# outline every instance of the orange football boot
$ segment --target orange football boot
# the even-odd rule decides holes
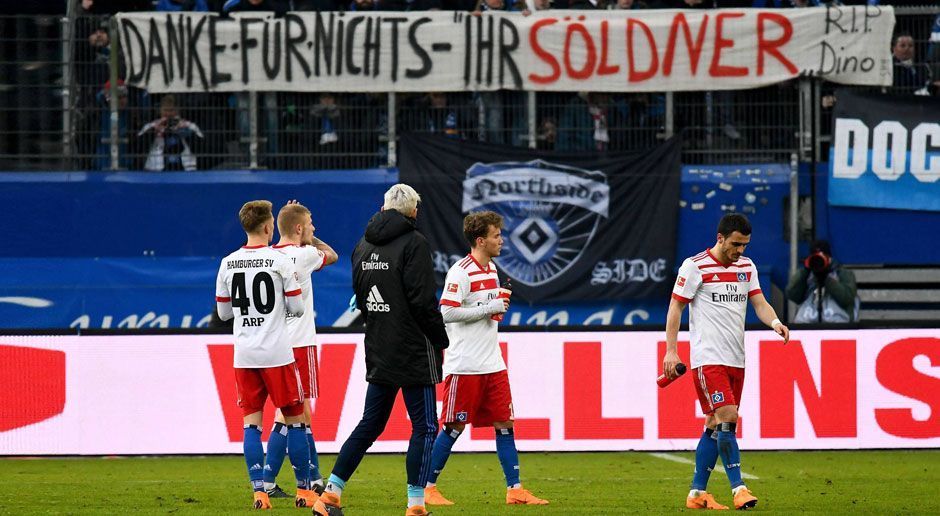
[[[712,494],[703,491],[696,497],[687,496],[686,507],[692,509],[728,510],[729,507],[722,505],[715,500]]]
[[[752,495],[748,488],[742,486],[742,487],[737,490],[734,495],[734,502],[736,510],[744,510],[752,508],[757,505],[758,499]]]
[[[429,516],[431,513],[428,512],[424,506],[411,506],[406,511],[405,516]]]
[[[313,514],[317,516],[344,516],[341,508],[340,497],[334,493],[325,491],[319,497],[313,505]]]
[[[439,491],[436,486],[425,487],[425,504],[428,505],[440,505],[438,506],[454,505],[454,503],[443,496]]]
[[[269,499],[268,495],[263,491],[255,491],[254,496],[253,509],[273,509]]]
[[[535,496],[529,491],[521,487],[514,489],[511,488],[507,490],[506,501],[507,504],[518,504],[541,505],[546,505],[550,503],[547,500],[541,499]]]
[[[319,496],[314,490],[297,489],[295,500],[295,506],[299,508],[312,507],[319,498]]]

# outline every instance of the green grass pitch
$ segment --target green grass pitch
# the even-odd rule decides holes
[[[207,457],[0,459],[0,514],[220,514],[249,513],[251,498],[244,462],[237,456]],[[435,516],[466,515],[656,514],[688,511],[683,507],[693,466],[638,452],[615,453],[521,453],[522,479],[527,488],[552,502],[547,506],[504,506],[505,486],[496,454],[454,454],[437,485],[457,505],[431,508]],[[760,501],[755,510],[782,513],[940,514],[940,450],[917,451],[811,452],[743,452],[743,471],[758,478],[746,481]],[[406,495],[403,455],[368,455],[345,489],[343,500],[347,515],[403,515]],[[732,505],[729,484],[722,470],[716,469],[708,487],[721,503]],[[273,499],[275,513],[310,514],[309,510],[294,509],[292,499]],[[278,481],[290,493],[294,486],[290,465],[285,464]],[[336,456],[330,455],[320,459],[324,471],[328,471]],[[692,452],[668,454],[677,459],[692,459]]]

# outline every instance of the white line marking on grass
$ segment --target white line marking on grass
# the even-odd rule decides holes
[[[649,453],[650,456],[674,462],[685,464],[694,465],[694,461],[687,458],[669,454],[652,452],[654,453]],[[742,471],[742,478],[756,480],[760,478],[759,477]],[[716,470],[720,468],[723,472],[724,470],[723,465],[716,465]]]

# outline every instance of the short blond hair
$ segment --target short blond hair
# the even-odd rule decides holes
[[[279,210],[277,221],[278,230],[282,236],[291,234],[295,225],[305,223],[304,217],[311,215],[310,209],[298,203],[286,205]]]
[[[245,203],[239,211],[239,219],[243,228],[246,233],[255,233],[268,221],[273,219],[272,208],[272,202],[265,200],[253,200]]]
[[[400,183],[392,186],[385,194],[383,209],[388,210],[396,210],[408,217],[412,216],[417,206],[421,199],[420,195],[410,186],[406,184]]]

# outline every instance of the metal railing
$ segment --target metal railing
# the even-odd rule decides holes
[[[753,90],[714,92],[649,93],[540,93],[511,91],[468,93],[395,94],[266,92],[262,93],[197,93],[158,95],[123,85],[119,56],[111,54],[110,25],[108,18],[70,15],[64,16],[0,17],[0,69],[4,70],[0,93],[0,170],[154,170],[266,168],[294,170],[362,168],[396,165],[396,138],[404,131],[439,133],[451,137],[544,149],[583,151],[643,149],[672,134],[684,134],[684,162],[701,163],[770,161],[786,163],[795,152],[803,161],[824,156],[831,108],[823,105],[834,86],[807,78]],[[940,6],[896,9],[898,31],[908,32],[914,37],[919,67],[940,80],[940,44],[928,55],[931,23]]]

